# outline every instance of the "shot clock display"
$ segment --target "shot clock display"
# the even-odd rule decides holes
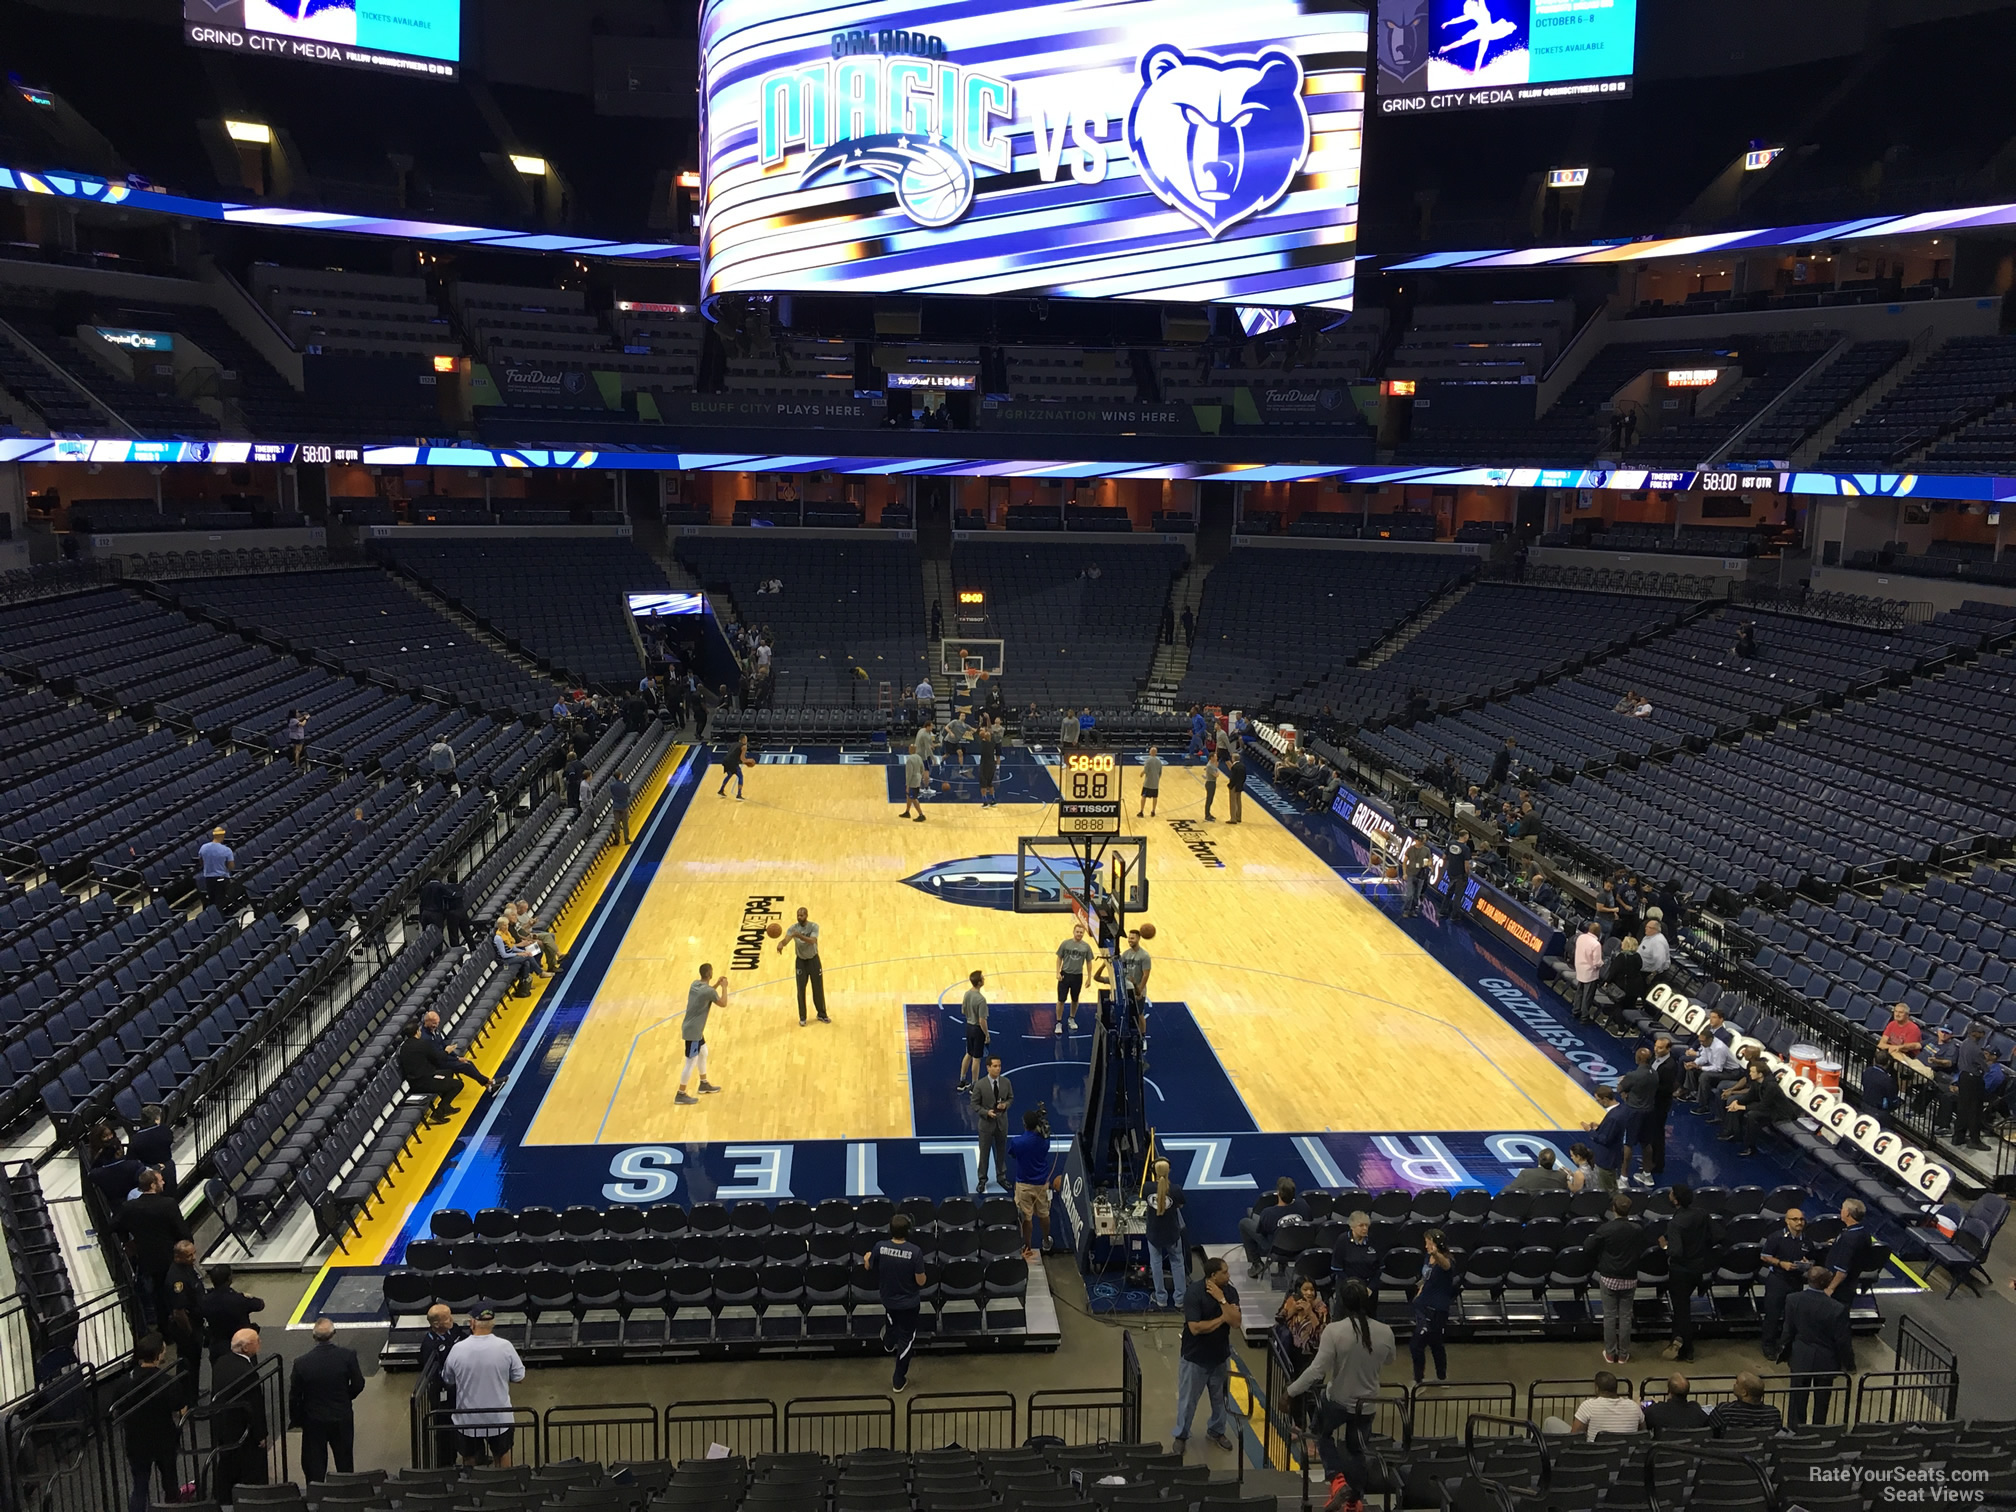
[[[1118,835],[1121,822],[1122,766],[1112,754],[1068,753],[1063,758],[1057,824],[1058,835]]]

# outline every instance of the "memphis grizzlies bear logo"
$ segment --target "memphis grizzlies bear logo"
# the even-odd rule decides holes
[[[1154,47],[1140,59],[1141,84],[1128,117],[1128,145],[1141,174],[1159,198],[1197,224],[1210,238],[1280,201],[1309,152],[1311,125],[1301,94],[1301,63],[1288,52],[1272,50],[1253,56],[1223,58],[1164,45]]]

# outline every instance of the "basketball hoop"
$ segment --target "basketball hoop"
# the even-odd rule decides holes
[[[959,674],[970,706],[978,703],[977,684],[987,678],[984,659],[979,656],[962,652]]]

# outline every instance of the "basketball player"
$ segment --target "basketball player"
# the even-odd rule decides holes
[[[1147,987],[1152,971],[1152,956],[1142,947],[1140,930],[1136,928],[1128,932],[1128,948],[1121,953],[1119,962],[1128,993],[1137,1013],[1144,1012],[1148,1003]]]
[[[969,976],[970,987],[962,997],[962,1013],[965,1023],[965,1053],[962,1060],[957,1091],[970,1091],[974,1077],[983,1066],[988,1039],[988,1001],[984,994],[984,973],[976,968]]]
[[[1054,1033],[1061,1035],[1066,1032],[1066,1000],[1069,999],[1069,1030],[1077,1032],[1077,1012],[1085,974],[1095,952],[1086,939],[1086,927],[1082,922],[1074,923],[1072,937],[1062,942],[1056,952],[1058,968],[1057,987],[1057,1011]]]
[[[723,768],[723,776],[717,795],[724,796],[731,776],[735,784],[737,801],[743,799],[744,767],[750,763],[748,749],[748,736],[743,733]]]
[[[922,809],[920,793],[925,780],[924,759],[914,749],[904,757],[906,802],[902,818],[923,822],[926,817]]]
[[[963,711],[955,711],[946,731],[945,750],[955,758],[955,767],[962,768],[967,755],[967,746],[974,733],[964,718]]]
[[[932,719],[927,716],[914,735],[912,751],[926,764],[927,771],[935,756],[936,748],[935,731]]]
[[[1000,735],[1000,726],[984,713],[980,717],[980,724],[977,736],[977,756],[978,778],[982,807],[996,806],[994,791],[997,773],[997,747]]]
[[[1208,821],[1213,820],[1212,807],[1216,794],[1220,776],[1219,755],[1214,749],[1209,757],[1204,770],[1205,797],[1204,818]]]
[[[1151,745],[1143,762],[1143,772],[1140,802],[1137,806],[1137,818],[1142,817],[1141,804],[1151,805],[1145,818],[1154,816],[1159,793],[1159,782],[1165,764],[1159,756],[1157,747]]]
[[[717,985],[712,983],[713,969],[711,963],[699,966],[699,978],[689,986],[688,1001],[682,1025],[686,1056],[675,1100],[677,1105],[695,1105],[699,1099],[687,1093],[687,1083],[697,1068],[699,1074],[698,1091],[703,1094],[717,1092],[722,1089],[706,1080],[707,1060],[704,1034],[712,1007],[726,1002],[728,991],[725,979]]]
[[[799,907],[795,924],[785,931],[784,940],[776,947],[780,956],[787,946],[796,946],[796,977],[798,1008],[801,1027],[806,1026],[806,991],[809,980],[819,1023],[829,1024],[823,987],[823,970],[819,952],[819,925],[810,921],[808,908]]]

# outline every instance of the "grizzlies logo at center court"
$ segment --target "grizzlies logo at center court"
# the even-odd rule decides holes
[[[1147,51],[1140,63],[1141,85],[1129,113],[1127,141],[1141,174],[1156,195],[1213,237],[1281,200],[1308,153],[1312,128],[1301,94],[1303,76],[1299,61],[1286,51],[1270,50],[1254,56],[1222,58],[1161,44]]]
[[[1014,910],[1017,879],[1017,857],[1012,854],[992,854],[939,863],[901,880],[906,884],[944,901],[965,906]],[[1065,886],[1081,893],[1085,885],[1082,866],[1051,860],[1044,871],[1023,880],[1026,895],[1039,902],[1054,904],[1061,900]]]

